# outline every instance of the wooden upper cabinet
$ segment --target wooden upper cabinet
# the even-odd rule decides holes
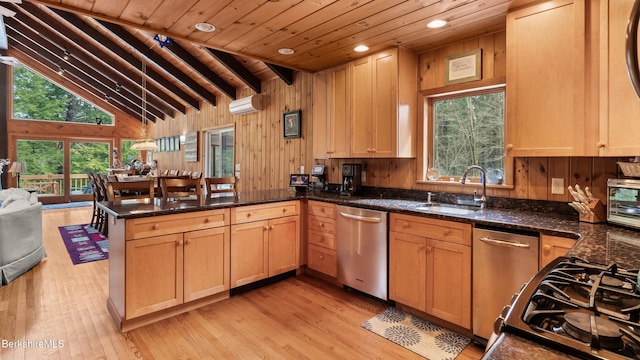
[[[407,157],[415,157],[418,76],[417,56],[404,48],[393,48],[337,67],[314,74],[314,158]]]
[[[351,68],[350,63],[314,74],[313,82],[314,90],[313,147],[314,157],[318,159],[325,158],[342,158],[349,157],[351,137],[350,127],[351,121],[351,100],[350,96],[351,82]]]
[[[586,83],[589,73],[586,67],[586,36],[585,1],[555,0],[516,10],[507,15],[507,89],[506,149],[508,156],[581,156],[596,155],[597,117],[586,113]]]
[[[404,48],[393,48],[353,62],[352,113],[352,144],[351,153],[352,157],[408,158],[415,157],[416,108],[418,82],[417,75],[417,56]]]
[[[602,0],[601,4],[600,65],[602,84],[600,91],[600,147],[599,156],[634,156],[640,154],[640,100],[635,93],[628,76],[625,55],[625,45],[626,29],[634,0]]]

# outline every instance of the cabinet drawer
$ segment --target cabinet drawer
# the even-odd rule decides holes
[[[311,215],[323,217],[327,218],[336,219],[336,205],[334,204],[315,201],[308,201],[308,214]]]
[[[308,242],[315,245],[335,250],[336,248],[336,242],[335,235],[333,234],[311,230],[309,230],[308,237]]]
[[[231,210],[231,218],[232,224],[244,223],[281,217],[295,215],[299,214],[299,201],[287,201],[285,202],[279,202],[259,205],[245,206],[233,208]]]
[[[168,234],[179,233],[189,231],[206,229],[229,225],[230,221],[229,209],[220,209],[216,210],[192,212],[172,215],[167,215],[143,218],[126,220],[126,240],[136,239]]]
[[[308,229],[332,234],[336,234],[336,219],[331,219],[310,215],[308,217]]]
[[[310,244],[308,247],[308,267],[312,269],[330,276],[335,277],[337,276],[337,260],[336,251],[327,249]]]
[[[402,233],[420,236],[428,238],[471,246],[472,227],[471,224],[460,223],[458,222],[404,215],[391,213],[390,218],[390,230]]]

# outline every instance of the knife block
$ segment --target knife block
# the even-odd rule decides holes
[[[597,223],[606,222],[606,218],[604,206],[602,202],[598,199],[595,199],[586,205],[591,209],[592,213],[588,214],[580,214],[580,221],[592,223]]]

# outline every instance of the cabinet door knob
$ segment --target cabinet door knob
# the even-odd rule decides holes
[[[451,231],[447,229],[447,230],[444,231],[444,236],[449,236],[451,232]]]
[[[411,225],[407,222],[404,222],[402,226],[404,227],[402,228],[409,228],[410,226]]]
[[[373,149],[372,147],[371,152],[376,152],[377,151],[374,147]]]
[[[158,230],[159,228],[159,224],[154,224],[152,227],[153,230]]]
[[[543,246],[543,250],[545,253],[549,253],[551,250],[551,246],[549,245],[545,245]]]
[[[507,144],[505,147],[505,148],[507,151],[512,150],[514,146],[512,145],[514,144]]]
[[[325,213],[325,209],[323,208],[321,208],[321,212],[324,213]]]
[[[273,230],[274,226],[272,224],[269,228],[269,230]]]
[[[419,247],[420,250],[422,250],[426,247],[425,246],[424,244],[420,244]]]
[[[431,252],[433,249],[433,247],[432,246],[428,246],[427,248],[427,252]]]
[[[205,223],[207,223],[211,222],[211,218],[206,218],[205,221]]]
[[[287,208],[283,208],[282,211],[284,213],[288,212],[287,211]]]
[[[323,223],[322,223],[319,225],[323,228],[325,228],[325,224]]]
[[[269,230],[268,226],[264,226],[263,229],[264,231],[268,231]]]
[[[367,152],[371,152],[371,149],[369,148],[367,148]]]
[[[191,244],[191,240],[190,239],[186,239],[188,240],[185,240],[185,244],[187,245]]]
[[[606,147],[606,144],[602,142],[598,142],[597,145],[598,148],[602,148]]]
[[[183,245],[183,241],[181,240],[177,241],[176,240],[176,245],[179,246]]]
[[[324,255],[320,255],[320,259],[324,259]]]
[[[252,212],[248,212],[246,216],[248,217],[252,216],[253,213]]]

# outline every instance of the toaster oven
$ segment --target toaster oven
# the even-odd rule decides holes
[[[632,179],[609,179],[607,185],[608,185],[607,196],[607,220],[608,222],[636,228],[640,228],[640,180]]]

